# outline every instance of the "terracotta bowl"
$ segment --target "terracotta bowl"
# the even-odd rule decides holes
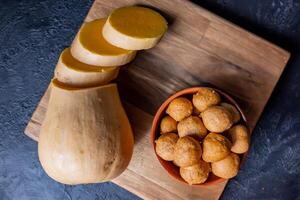
[[[166,161],[160,158],[156,153],[155,148],[156,146],[155,141],[160,135],[159,129],[160,122],[163,117],[167,115],[165,112],[170,102],[174,99],[181,96],[186,97],[191,100],[193,94],[197,93],[198,90],[204,87],[191,87],[193,88],[188,88],[180,91],[169,97],[159,108],[154,117],[151,129],[150,138],[155,153],[157,158],[163,167],[168,173],[169,175],[182,183],[189,185],[182,179],[182,178],[179,173],[179,167],[178,167],[171,162],[170,161]],[[212,88],[220,94],[222,101],[222,102],[226,102],[231,104],[235,106],[239,111],[241,115],[241,123],[247,126],[247,122],[244,114],[239,106],[233,98],[232,98],[227,94],[223,92],[218,89]],[[200,187],[214,185],[218,183],[220,183],[227,180],[216,176],[211,173],[210,174],[210,175],[206,182],[202,184],[192,185],[195,186],[202,186]],[[247,153],[244,153],[246,154],[241,155],[241,164],[244,161]]]

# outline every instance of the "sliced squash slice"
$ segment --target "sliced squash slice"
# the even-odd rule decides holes
[[[98,19],[93,21],[84,23],[77,34],[71,46],[71,53],[73,57],[82,62],[87,64],[104,67],[109,66],[118,66],[126,64],[132,60],[136,56],[136,51],[128,50],[120,48],[109,43],[103,38],[102,34],[102,30],[106,19],[102,18],[103,19]]]
[[[126,49],[135,50],[148,49],[153,47],[160,39],[167,30],[167,21],[157,12],[151,9],[143,7],[137,6],[133,6],[129,7],[124,7],[114,10],[109,16],[104,26],[103,31],[103,36],[107,41],[115,46]]]
[[[89,65],[81,62],[77,60],[71,55],[70,48],[66,48],[61,54],[55,70],[55,76],[58,80],[63,83],[70,86],[81,87],[86,87],[98,85],[103,85],[108,83],[117,77],[119,71],[119,67],[105,67]]]

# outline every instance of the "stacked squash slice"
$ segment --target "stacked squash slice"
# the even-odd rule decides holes
[[[108,181],[118,176],[125,170],[129,163],[132,155],[134,142],[131,127],[120,100],[116,83],[109,83],[117,77],[121,66],[127,64],[135,58],[137,50],[148,49],[156,45],[167,29],[167,22],[160,14],[148,8],[132,6],[115,9],[108,17],[84,23],[77,34],[70,48],[66,48],[61,54],[55,70],[55,76],[51,84],[51,93],[45,120],[42,125],[38,148],[39,158],[42,166],[48,175],[56,181],[66,184],[82,184]]]

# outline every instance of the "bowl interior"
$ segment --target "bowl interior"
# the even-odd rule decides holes
[[[179,167],[178,167],[171,162],[170,161],[166,161],[162,159],[156,154],[155,147],[156,146],[155,141],[160,135],[159,129],[159,125],[161,120],[166,114],[165,112],[170,102],[174,99],[181,96],[188,97],[186,98],[191,99],[193,94],[197,93],[198,90],[204,87],[191,87],[193,88],[188,88],[180,91],[171,96],[161,105],[156,114],[153,121],[151,131],[151,135],[150,139],[154,149],[157,158],[161,164],[168,173],[171,176],[177,180],[185,184],[187,184],[180,175],[179,171]],[[231,104],[235,106],[239,111],[241,115],[241,123],[245,125],[247,125],[245,116],[238,104],[234,101],[235,100],[225,93],[217,89],[213,88],[212,88],[220,94],[222,101],[222,102],[226,102]],[[208,179],[205,183],[201,184],[193,185],[194,186],[207,186],[225,181],[225,179],[218,177],[211,173],[210,174],[208,178]],[[246,153],[242,155],[242,163],[246,155]]]

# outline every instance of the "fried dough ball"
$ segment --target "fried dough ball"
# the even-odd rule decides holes
[[[225,108],[221,106],[213,106],[211,107],[210,107],[203,112],[201,114],[202,120],[205,126],[209,131],[218,133],[223,132],[231,127],[233,123],[232,116],[230,112]]]
[[[215,162],[221,160],[230,154],[231,142],[224,136],[220,134],[216,133],[210,133],[204,138],[203,143],[203,150],[202,159],[207,162]]]
[[[169,132],[173,132],[177,131],[177,123],[172,117],[168,116],[164,117],[161,121],[160,126],[160,130],[161,134],[167,133]]]
[[[202,160],[200,160],[200,162],[194,165],[189,166],[180,168],[180,174],[183,179],[190,185],[195,184],[199,184],[204,183],[207,179],[211,170],[210,165],[209,163],[205,162]]]
[[[183,97],[179,97],[171,101],[167,108],[166,113],[170,115],[171,117],[177,121],[180,121],[185,118],[191,115],[193,111],[193,106],[192,104],[187,98]]]
[[[233,126],[228,132],[228,135],[232,143],[231,151],[235,153],[241,154],[247,152],[249,148],[249,134],[248,130],[245,126],[241,125],[235,125],[237,126]]]
[[[186,118],[179,122],[177,126],[178,132],[179,137],[187,136],[188,135],[198,139],[204,138],[207,134],[207,130],[204,125],[202,121],[199,117],[195,116],[190,116]]]
[[[193,100],[192,98],[193,104],[200,112],[202,112],[208,108],[208,107],[219,104],[221,99],[218,93],[214,90],[210,88],[201,88],[197,93],[193,95]]]
[[[232,105],[227,103],[221,103],[221,107],[222,106],[228,110],[231,114],[232,115],[233,123],[235,123],[239,122],[241,117],[240,113],[235,106]]]
[[[162,135],[155,141],[156,145],[156,153],[163,159],[167,161],[172,161],[174,158],[174,152],[175,146],[179,137],[178,136],[177,134],[173,133],[166,133]]]
[[[186,136],[179,138],[175,146],[174,155],[174,162],[176,166],[183,167],[190,166],[196,164],[201,160],[202,150],[199,142],[193,138],[189,136]]]
[[[237,175],[239,168],[240,160],[238,155],[234,153],[230,153],[228,156],[221,160],[213,163],[211,165],[213,174],[214,174],[219,177],[227,179],[231,178]]]

